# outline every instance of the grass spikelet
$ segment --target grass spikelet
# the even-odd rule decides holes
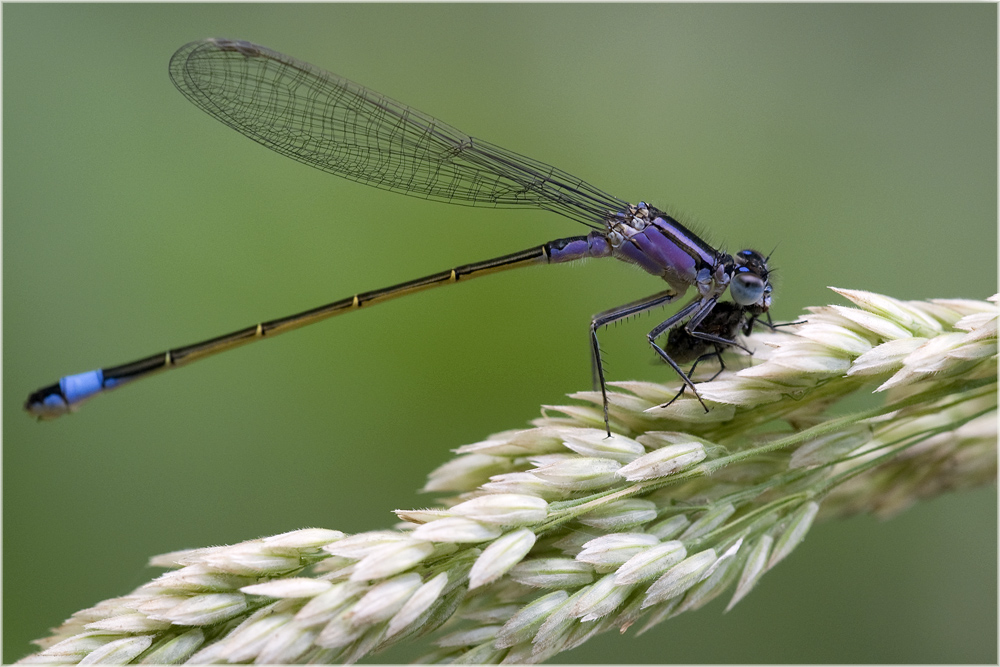
[[[170,570],[126,595],[78,612],[37,643],[41,650],[21,662],[354,662],[395,643],[433,633],[437,649],[423,660],[463,663],[540,662],[610,629],[643,631],[731,590],[728,610],[747,595],[823,521],[862,512],[886,517],[943,492],[995,482],[997,471],[997,299],[905,301],[858,290],[834,290],[852,304],[810,308],[800,324],[754,335],[746,344],[755,355],[739,355],[742,366],[696,386],[710,413],[690,394],[666,406],[679,387],[637,382],[611,383],[612,438],[605,436],[598,392],[573,394],[584,405],[548,406],[529,429],[505,432],[457,449],[455,457],[431,472],[424,490],[451,494],[435,507],[398,511],[400,530],[377,530],[350,536],[333,530],[306,529],[228,546],[174,552],[152,558],[152,564]],[[871,406],[848,414],[830,414],[835,402],[858,391],[872,394]]]

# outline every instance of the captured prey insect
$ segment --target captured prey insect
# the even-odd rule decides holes
[[[693,377],[696,369],[700,363],[715,358],[719,363],[719,370],[707,380],[715,380],[725,369],[722,353],[729,347],[736,347],[752,355],[751,351],[735,340],[736,335],[750,336],[758,319],[763,313],[752,307],[742,307],[733,302],[720,302],[702,322],[699,330],[693,333],[682,327],[676,327],[669,332],[665,350],[677,364],[693,362],[691,368],[686,374],[688,378]],[[675,397],[660,407],[666,407],[681,397],[687,388],[685,383]],[[775,326],[768,322],[763,323],[774,330]]]
[[[426,199],[476,207],[544,209],[558,213],[592,229],[587,235],[565,237],[522,251],[466,265],[388,287],[358,294],[325,305],[129,363],[68,376],[31,394],[24,407],[31,414],[46,420],[74,410],[85,400],[138,379],[327,318],[429,288],[528,265],[562,263],[580,259],[611,257],[637,266],[665,282],[664,289],[651,296],[602,312],[592,318],[589,331],[596,381],[602,391],[605,427],[610,436],[607,392],[597,332],[603,326],[678,300],[692,286],[697,295],[677,312],[651,330],[646,338],[658,356],[670,365],[708,411],[687,374],[657,341],[663,334],[680,329],[691,339],[688,346],[731,345],[733,311],[717,302],[728,291],[742,319],[743,308],[757,316],[769,310],[772,292],[766,258],[752,249],[731,255],[713,248],[667,214],[643,202],[631,205],[559,169],[469,136],[440,121],[350,81],[274,51],[243,41],[208,39],[182,46],[170,59],[169,74],[176,88],[199,108],[262,145],[317,169],[368,185]]]

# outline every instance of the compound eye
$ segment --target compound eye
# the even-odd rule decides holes
[[[760,277],[750,272],[744,267],[740,267],[735,274],[730,284],[730,292],[734,301],[741,306],[748,306],[760,303],[760,302],[766,291],[766,284]]]

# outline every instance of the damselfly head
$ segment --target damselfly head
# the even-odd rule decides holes
[[[769,310],[772,290],[768,277],[767,259],[755,250],[746,249],[738,252],[734,257],[735,265],[729,288],[734,302],[757,316]]]

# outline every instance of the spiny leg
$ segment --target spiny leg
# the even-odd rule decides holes
[[[599,386],[602,394],[604,420],[608,437],[611,435],[610,430],[608,410],[608,399],[599,343],[596,330],[601,327],[623,319],[631,315],[641,313],[662,305],[666,305],[676,298],[677,294],[669,289],[651,296],[596,314],[592,319],[590,326],[590,334],[592,353],[592,365],[596,382]],[[697,302],[688,306],[683,310],[690,310]]]
[[[702,362],[714,357],[718,360],[720,367],[718,371],[710,378],[705,382],[711,382],[724,372],[725,368],[723,356],[723,347],[717,345],[715,351],[701,355],[695,360],[687,374],[689,378],[694,375],[697,365]],[[688,384],[682,384],[681,388],[675,396],[666,403],[659,407],[666,407],[670,405],[680,398],[688,387]]]
[[[712,310],[716,304],[716,299],[703,299],[699,298],[687,305],[674,315],[658,325],[648,333],[647,338],[652,348],[678,375],[684,383],[685,387],[690,387],[695,396],[706,412],[710,410],[698,393],[691,379],[670,356],[656,343],[656,339],[678,325],[690,316],[690,320],[685,323],[685,330],[694,337],[712,342],[724,344],[737,344],[726,339],[701,332],[697,332],[696,328]],[[677,395],[671,401],[676,400]]]

